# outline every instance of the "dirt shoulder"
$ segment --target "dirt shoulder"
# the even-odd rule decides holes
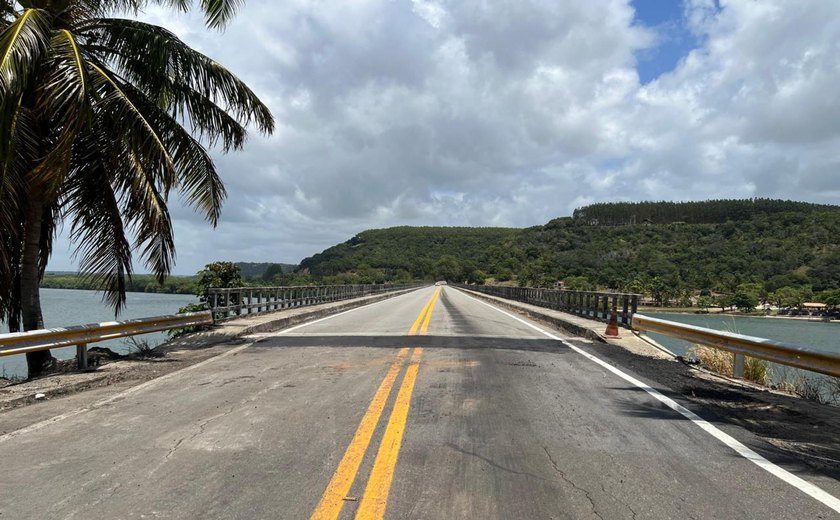
[[[722,377],[696,366],[687,365],[665,351],[658,349],[626,329],[621,329],[619,340],[603,337],[605,324],[560,312],[471,292],[472,296],[487,300],[555,328],[583,336],[581,330],[587,331],[586,337],[592,341],[586,348],[603,360],[627,369],[664,393],[688,406],[707,420],[724,428],[734,426],[742,428],[754,436],[758,443],[746,438],[747,444],[762,455],[800,467],[804,465],[816,472],[840,481],[840,407],[822,404],[763,387]]]

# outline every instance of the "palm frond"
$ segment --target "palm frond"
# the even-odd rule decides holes
[[[30,175],[30,182],[37,184],[42,192],[53,194],[60,186],[69,166],[72,146],[78,134],[89,121],[91,112],[88,100],[88,83],[85,61],[72,33],[65,29],[55,31],[51,40],[49,53],[44,61],[47,72],[38,84],[36,106],[49,131],[45,132],[43,147],[49,151]]]
[[[10,332],[16,332],[20,330],[21,320],[21,302],[19,290],[20,278],[20,263],[22,239],[21,233],[22,226],[19,222],[12,226],[8,226],[5,222],[0,227],[0,278],[0,320],[7,324]]]
[[[222,28],[234,17],[237,10],[244,2],[241,0],[201,0],[201,7],[205,14],[205,20],[208,27],[215,28]]]
[[[201,212],[215,226],[218,222],[222,204],[226,194],[223,184],[217,173],[212,159],[202,145],[172,117],[159,107],[151,102],[138,90],[126,85],[126,91],[138,106],[154,123],[173,160],[178,177],[178,188],[190,204]]]
[[[39,9],[26,9],[16,20],[5,28],[0,35],[0,98],[4,102],[7,97],[15,98],[22,93],[33,76],[39,72],[39,64],[49,45],[53,20],[51,15],[47,11]]]
[[[70,240],[76,245],[75,254],[80,260],[79,268],[85,277],[94,281],[105,291],[104,298],[118,313],[125,304],[126,277],[131,275],[131,246],[126,237],[118,200],[112,185],[113,171],[102,155],[102,151],[107,149],[95,134],[87,133],[77,143],[74,155],[74,162],[65,184],[64,197],[64,209],[71,218]]]
[[[128,86],[123,84],[103,68],[88,60],[89,72],[93,88],[99,90],[102,96],[97,105],[96,109],[99,114],[105,115],[120,126],[114,127],[115,135],[121,135],[131,141],[131,146],[137,153],[142,154],[142,158],[153,172],[166,194],[177,183],[177,175],[175,166],[169,152],[152,124],[127,94],[125,90]]]
[[[138,14],[146,6],[150,3],[148,0],[77,0],[75,8],[79,10],[83,16],[88,18],[101,17],[114,13],[127,13]]]
[[[254,124],[261,133],[273,133],[274,119],[269,110],[246,84],[213,60],[191,48],[166,29],[134,20],[118,19],[97,19],[80,29],[80,34],[90,42],[87,46],[91,51],[102,55],[102,59],[113,61],[123,77],[148,95],[171,109],[171,113],[189,113],[191,121],[207,136],[219,135],[226,148],[236,147],[236,140],[230,139],[231,125],[218,126],[222,119],[210,113],[215,105],[243,125]],[[201,111],[192,114],[193,108]],[[202,97],[206,102],[197,103]],[[207,118],[201,112],[208,112]]]
[[[175,257],[174,232],[165,200],[155,187],[154,178],[148,171],[144,163],[132,149],[125,149],[125,160],[122,166],[132,174],[121,176],[122,199],[124,210],[124,216],[135,234],[135,247],[141,249],[141,258],[148,269],[156,275],[158,281],[162,283],[171,270]]]
[[[20,202],[24,199],[23,195],[25,178],[40,154],[41,141],[38,137],[35,127],[36,121],[32,110],[22,105],[22,96],[17,103],[8,102],[0,104],[0,161],[0,225],[20,226]]]
[[[113,118],[107,113],[97,113],[94,127],[98,133],[96,149],[100,159],[114,175],[113,186],[121,207],[125,228],[135,237],[133,247],[140,250],[142,262],[158,277],[161,284],[170,271],[174,261],[174,233],[166,204],[166,199],[157,186],[161,181],[160,176],[153,172],[154,168],[136,146],[136,140],[125,137],[114,139],[115,133],[120,131],[121,121]]]
[[[177,120],[188,121],[191,131],[195,133],[211,147],[221,145],[222,150],[226,152],[232,149],[242,149],[247,138],[247,131],[242,124],[211,100],[182,84],[174,83],[168,86],[169,93],[165,106],[170,115]]]

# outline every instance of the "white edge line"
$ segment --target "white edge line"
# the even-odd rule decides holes
[[[68,412],[52,417],[0,436],[0,443],[1,443],[13,437],[33,432],[43,428],[44,427],[92,410],[96,409],[135,393],[151,387],[180,375],[185,372],[193,370],[223,358],[237,353],[249,347],[253,343],[249,343],[231,349],[193,365],[188,366],[138,385],[134,386],[116,394],[95,402],[91,405]]]
[[[193,365],[189,366],[127,389],[121,392],[84,407],[49,418],[19,429],[0,435],[0,444],[14,437],[30,433],[61,421],[101,407],[180,375],[188,371],[193,370],[215,361],[237,353],[257,343],[251,342],[231,349]],[[381,303],[391,299],[390,298],[364,305],[276,332],[282,334],[296,329]]]
[[[466,296],[511,318],[535,330],[552,339],[559,341],[571,349],[605,368],[630,383],[642,389],[659,401],[688,419],[743,457],[776,477],[810,496],[836,512],[840,513],[840,500],[817,486],[774,464],[733,437],[719,429],[675,401],[641,381],[563,339],[493,305],[462,292]]]

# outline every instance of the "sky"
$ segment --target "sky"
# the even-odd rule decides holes
[[[268,138],[253,132],[243,151],[213,154],[229,195],[216,230],[172,196],[170,206],[176,230],[177,274],[191,274],[212,260],[296,262],[367,229],[403,225],[504,226],[522,227],[542,224],[590,202],[765,197],[840,204],[840,19],[836,0],[594,0],[567,2],[548,0],[248,0],[224,33],[206,29],[198,12],[180,15],[159,6],[142,13],[143,20],[166,27],[243,78],[271,108],[278,126]],[[57,242],[49,270],[76,270],[66,229]]]

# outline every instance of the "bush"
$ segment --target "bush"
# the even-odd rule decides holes
[[[201,330],[203,326],[193,326],[189,327],[185,327],[172,329],[166,331],[170,338],[174,338]],[[200,303],[192,303],[178,309],[178,314],[194,312],[199,312],[209,310],[208,304],[205,301]]]

